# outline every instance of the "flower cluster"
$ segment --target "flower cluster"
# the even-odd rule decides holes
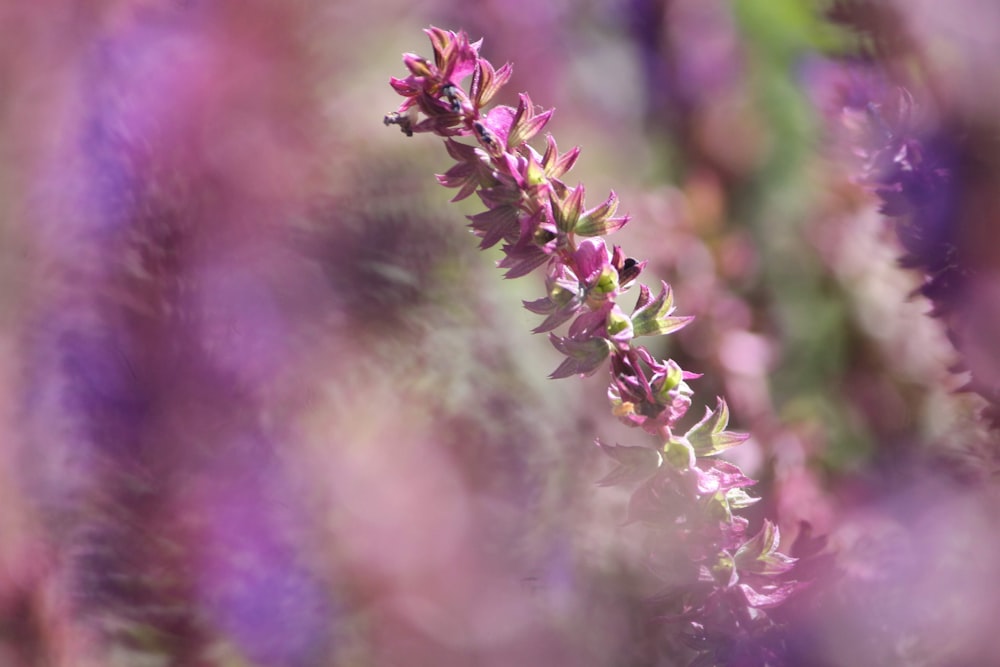
[[[953,369],[971,373],[965,389],[978,394],[988,402],[982,418],[991,428],[1000,428],[1000,363],[992,345],[997,329],[996,288],[975,258],[985,254],[977,247],[988,224],[975,219],[981,214],[963,202],[981,196],[988,170],[971,147],[983,138],[961,127],[960,119],[950,123],[933,120],[927,107],[918,103],[909,89],[885,85],[865,85],[865,94],[843,105],[843,120],[860,161],[859,182],[877,196],[881,204],[879,211],[891,223],[903,251],[898,263],[921,273],[923,281],[916,291],[932,303],[931,315],[942,320],[949,339],[963,359]]]
[[[900,88],[887,99],[866,99],[860,108],[846,107],[854,126],[860,125],[864,135],[858,149],[864,161],[862,179],[881,200],[880,213],[896,221],[895,228],[905,253],[900,262],[905,266],[922,269],[928,277],[919,292],[946,308],[961,280],[961,270],[956,261],[958,240],[955,219],[957,199],[953,178],[956,150],[942,133],[930,134],[921,132],[914,99],[907,90]]]
[[[618,215],[618,199],[614,191],[597,206],[587,208],[583,184],[571,188],[562,179],[579,157],[578,147],[562,154],[550,134],[541,152],[529,144],[549,122],[553,110],[538,110],[525,93],[516,107],[487,105],[511,76],[510,64],[496,68],[478,55],[481,42],[470,42],[466,35],[431,27],[427,32],[435,54],[432,60],[408,53],[402,57],[410,75],[390,82],[404,100],[397,111],[384,117],[387,125],[398,125],[407,136],[425,131],[445,138],[445,147],[456,164],[437,179],[442,185],[458,190],[453,202],[476,194],[487,210],[468,218],[484,249],[502,243],[504,276],[514,279],[544,266],[546,295],[524,306],[545,318],[534,331],[548,333],[553,346],[565,357],[550,377],[593,374],[608,360],[610,368],[608,395],[614,415],[628,426],[638,427],[657,438],[655,447],[598,444],[617,464],[601,484],[638,484],[628,509],[629,521],[648,525],[651,545],[648,566],[664,580],[660,617],[674,621],[702,661],[718,662],[774,628],[764,609],[782,603],[797,586],[787,578],[795,560],[779,552],[778,528],[767,520],[757,534],[748,536],[748,520],[734,513],[756,501],[745,490],[754,483],[737,466],[716,457],[748,436],[727,429],[729,411],[722,399],[689,429],[678,428],[692,402],[689,381],[699,377],[670,360],[660,361],[637,340],[679,331],[691,318],[675,315],[671,287],[662,282],[656,296],[646,285],[638,285],[638,299],[629,313],[620,304],[621,298],[636,282],[646,265],[602,238],[628,223],[628,215]],[[553,332],[568,323],[564,336]]]
[[[853,152],[861,161],[858,170],[859,182],[881,200],[880,213],[889,220],[903,249],[899,264],[922,274],[922,285],[915,291],[932,302],[931,316],[941,318],[948,337],[962,358],[953,370],[971,372],[965,389],[979,394],[988,404],[981,416],[989,427],[1000,430],[1000,361],[992,344],[1000,330],[994,254],[982,249],[993,246],[991,210],[997,175],[996,163],[986,146],[994,146],[998,132],[995,120],[972,113],[948,98],[946,86],[925,47],[905,30],[901,4],[836,0],[828,14],[832,21],[848,28],[863,39],[862,57],[846,69],[851,78],[840,91],[841,119]]]

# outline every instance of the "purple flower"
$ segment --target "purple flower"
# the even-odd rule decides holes
[[[999,365],[994,349],[995,327],[988,325],[992,297],[987,297],[983,286],[989,284],[989,250],[992,240],[988,203],[991,199],[991,168],[981,156],[981,146],[993,140],[991,133],[974,127],[960,118],[937,118],[930,104],[920,103],[924,95],[884,83],[880,86],[868,86],[869,98],[860,108],[845,105],[842,116],[845,127],[852,131],[853,147],[862,161],[858,180],[881,200],[880,212],[890,221],[903,251],[899,261],[902,266],[921,272],[923,280],[916,292],[932,302],[931,315],[943,319],[948,338],[963,357],[953,370],[969,371],[971,376],[964,389],[976,392],[989,403],[982,415],[991,428],[1000,427],[1000,377],[993,369]],[[984,206],[968,206],[970,200]]]
[[[458,189],[456,201],[476,192],[487,210],[468,217],[483,249],[500,243],[504,255],[499,264],[509,279],[546,266],[546,296],[523,304],[529,310],[546,318],[534,330],[545,333],[564,358],[550,378],[593,374],[610,358],[609,398],[613,413],[625,424],[638,427],[660,439],[655,447],[600,446],[618,465],[599,482],[603,485],[640,482],[629,503],[628,522],[641,522],[662,539],[649,562],[669,563],[664,580],[672,587],[668,597],[679,601],[671,617],[728,639],[715,645],[734,646],[737,634],[747,632],[734,618],[749,618],[757,608],[780,603],[795,587],[780,578],[795,562],[777,551],[778,532],[770,522],[754,538],[746,539],[748,520],[735,513],[756,501],[744,489],[754,483],[733,464],[712,457],[746,440],[746,435],[727,430],[729,411],[723,399],[683,434],[674,432],[693,401],[688,381],[699,377],[670,360],[658,360],[634,338],[674,333],[692,319],[675,315],[671,288],[664,282],[656,296],[643,284],[630,316],[618,301],[635,283],[645,266],[602,238],[625,225],[630,217],[617,215],[618,199],[613,190],[602,204],[587,209],[583,184],[571,188],[561,180],[578,159],[579,148],[560,155],[553,137],[547,136],[544,154],[527,144],[549,123],[553,110],[538,110],[525,93],[516,107],[498,106],[487,110],[484,105],[509,76],[509,66],[496,70],[478,55],[479,43],[470,44],[465,34],[431,28],[435,63],[407,54],[403,59],[412,76],[390,82],[406,101],[385,120],[406,132],[429,131],[446,138],[446,148],[457,164],[437,178],[442,185]],[[462,78],[475,71],[467,93],[460,88]],[[553,332],[569,322],[565,336]],[[473,144],[456,141],[454,136],[467,137]]]
[[[404,54],[403,61],[411,74],[403,79],[392,77],[390,83],[396,92],[406,98],[392,118],[386,117],[386,124],[398,124],[405,133],[424,132],[433,132],[447,136],[468,133],[467,128],[456,128],[464,119],[464,112],[471,108],[471,101],[460,92],[462,81],[476,70],[479,63],[478,52],[481,42],[471,44],[464,33],[456,34],[433,27],[425,31],[431,39],[434,51],[434,63],[412,53]],[[415,108],[428,117],[414,126],[405,114]]]
[[[685,371],[673,360],[657,361],[645,347],[637,347],[612,356],[612,380],[608,388],[608,398],[612,405],[612,413],[629,426],[638,426],[652,434],[660,434],[669,429],[686,413],[691,404],[692,390],[685,380],[698,378],[697,374]]]

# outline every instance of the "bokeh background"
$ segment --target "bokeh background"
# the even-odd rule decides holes
[[[759,482],[751,518],[777,520],[788,548],[797,537],[822,536],[826,546],[802,570],[811,586],[775,614],[789,629],[789,665],[991,665],[997,652],[996,435],[980,417],[983,397],[961,392],[971,363],[991,368],[994,336],[985,333],[971,361],[918,290],[924,276],[897,264],[903,250],[876,197],[860,181],[859,151],[844,107],[902,82],[934,102],[933,130],[960,135],[981,168],[954,172],[949,224],[975,225],[983,290],[975,312],[991,314],[996,202],[1000,4],[987,0],[828,3],[808,0],[449,0],[346,2],[315,0],[3,0],[0,4],[0,667],[674,665],[685,658],[665,650],[646,604],[658,583],[643,567],[640,529],[622,525],[628,492],[594,485],[609,467],[593,439],[643,445],[608,414],[604,377],[547,381],[558,360],[519,301],[541,296],[540,277],[505,282],[463,224],[476,202],[453,204],[432,177],[450,166],[439,140],[383,128],[382,115],[399,105],[387,78],[404,74],[400,52],[431,50],[421,30],[431,24],[485,38],[483,56],[515,67],[502,103],[525,91],[556,114],[548,127],[563,148],[583,146],[575,176],[597,197],[614,187],[634,220],[613,239],[674,287],[679,311],[698,320],[656,348],[704,377],[692,383],[701,404],[725,394],[736,425],[753,436],[731,456]]]

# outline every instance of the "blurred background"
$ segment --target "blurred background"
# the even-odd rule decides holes
[[[787,665],[990,665],[999,647],[990,623],[997,613],[996,434],[983,414],[995,404],[996,254],[1000,3],[989,1],[658,0],[345,2],[318,0],[0,0],[0,667],[56,666],[687,665],[663,644],[645,605],[658,581],[645,569],[639,529],[622,525],[628,492],[594,485],[610,467],[593,441],[645,444],[610,416],[603,372],[584,380],[546,380],[559,360],[519,301],[541,297],[541,277],[505,282],[464,226],[476,198],[454,205],[432,176],[451,166],[438,139],[383,128],[382,115],[400,104],[387,79],[404,74],[401,52],[431,53],[422,29],[431,24],[485,38],[482,56],[515,65],[502,104],[524,91],[555,114],[548,127],[563,148],[583,146],[569,184],[584,181],[593,199],[614,188],[634,220],[612,240],[649,265],[643,282],[671,281],[679,313],[697,315],[696,323],[653,347],[696,373],[694,417],[724,394],[736,425],[753,437],[731,455],[758,483],[751,521],[776,520],[788,549],[796,538],[821,537],[819,556],[802,561],[809,588],[773,614],[787,627]],[[869,132],[904,85],[922,110],[920,123],[883,128],[874,141],[892,145],[906,129],[934,167],[932,189],[907,190],[907,216],[887,208],[886,179],[872,192]],[[920,227],[920,212],[934,209],[935,235]]]

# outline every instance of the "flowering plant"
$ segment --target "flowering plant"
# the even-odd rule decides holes
[[[483,249],[502,243],[504,276],[512,279],[544,267],[546,295],[523,305],[545,318],[533,331],[548,334],[553,345],[565,357],[549,377],[590,376],[609,360],[610,380],[607,392],[613,414],[629,427],[638,427],[656,438],[654,445],[624,446],[596,442],[618,465],[599,482],[603,485],[638,484],[628,505],[628,520],[648,527],[647,567],[664,582],[656,598],[658,615],[694,652],[699,665],[776,659],[775,623],[764,610],[782,603],[798,586],[787,577],[796,560],[778,551],[780,536],[777,526],[766,520],[757,534],[748,535],[748,519],[735,513],[757,501],[745,491],[754,481],[717,455],[745,441],[747,435],[728,430],[729,411],[723,398],[696,423],[685,429],[679,425],[692,403],[689,381],[700,377],[669,359],[660,361],[637,339],[676,332],[691,318],[675,315],[671,287],[663,281],[657,294],[639,283],[636,305],[627,313],[619,300],[636,282],[646,265],[602,238],[626,225],[629,215],[618,215],[618,196],[613,192],[599,205],[587,209],[583,184],[571,187],[562,180],[578,160],[579,147],[561,154],[552,135],[546,135],[544,152],[528,144],[548,123],[554,110],[538,110],[527,94],[520,94],[518,106],[487,106],[513,73],[510,63],[497,68],[478,54],[482,42],[470,42],[467,35],[433,27],[427,30],[435,54],[432,60],[408,53],[402,57],[410,75],[390,81],[404,102],[384,119],[407,134],[430,133],[443,137],[447,151],[457,163],[437,179],[443,186],[459,189],[453,202],[477,194],[487,210],[468,217]],[[565,336],[553,332],[568,322]]]
[[[856,181],[878,198],[880,213],[897,235],[900,265],[921,275],[916,293],[931,302],[930,315],[939,319],[960,360],[951,370],[969,373],[964,390],[976,393],[986,402],[980,418],[989,429],[1000,429],[1000,366],[993,346],[997,330],[996,256],[990,251],[994,232],[990,215],[981,213],[992,209],[996,163],[985,146],[995,145],[997,133],[995,120],[973,112],[945,94],[943,83],[924,47],[902,34],[899,8],[888,6],[876,9],[866,3],[841,1],[835,4],[830,17],[864,37],[870,51],[844,69],[848,77],[839,90],[840,128],[856,161],[852,169]]]

